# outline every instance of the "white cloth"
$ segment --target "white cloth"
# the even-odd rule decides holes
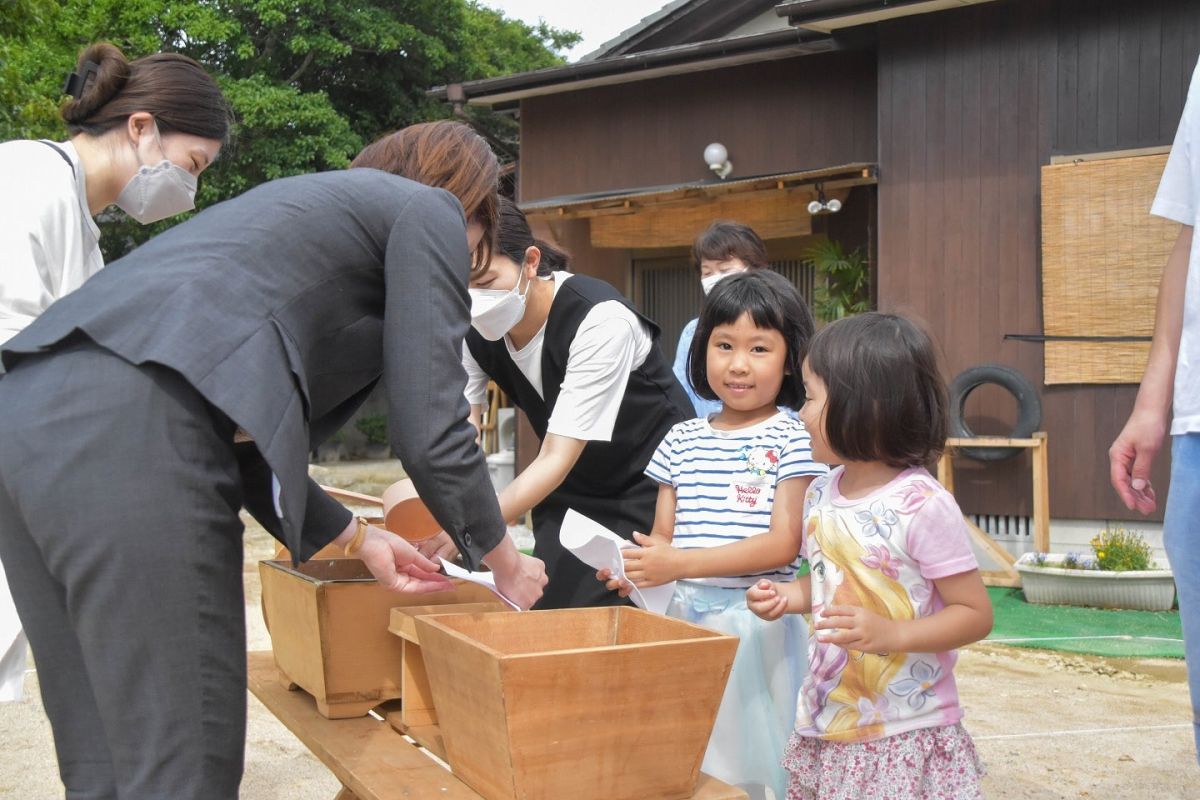
[[[1195,227],[1200,219],[1200,105],[1200,62],[1193,75],[1181,121],[1151,210],[1153,214]],[[1200,432],[1200,237],[1193,237],[1187,274],[1184,304],[1183,326],[1175,375],[1172,435]]]
[[[634,312],[620,302],[615,300],[598,303],[590,310],[580,325],[570,345],[566,371],[555,406],[548,423],[547,432],[584,441],[610,441],[631,371],[642,366],[654,345],[651,335]],[[542,384],[542,357],[545,329],[544,324],[531,340],[518,351],[507,335],[502,339],[514,363],[540,396],[545,396]],[[472,356],[464,343],[463,362],[468,378],[465,394],[472,406],[485,403],[488,376]],[[571,277],[571,273],[559,271],[553,273],[555,296],[563,283]]]
[[[56,144],[73,162],[70,167],[54,149],[41,141],[18,140],[0,144],[0,249],[0,344],[9,339],[39,316],[51,303],[78,288],[105,264],[99,247],[100,233],[88,210],[84,172],[71,142]]]
[[[100,234],[87,206],[85,176],[77,153],[70,141],[55,145],[72,161],[69,166],[53,148],[43,142],[22,140],[0,143],[0,263],[0,345],[22,330],[56,300],[78,288],[105,264],[99,246]],[[22,699],[27,644],[3,571],[0,566],[0,701]]]
[[[27,642],[10,593],[2,564],[0,564],[0,702],[22,700],[26,660]]]
[[[769,531],[774,498],[779,483],[794,478],[813,477],[826,474],[829,468],[812,460],[810,437],[802,423],[780,412],[766,420],[745,428],[730,431],[714,429],[707,418],[696,418],[674,425],[667,433],[645,469],[645,474],[659,484],[674,486],[676,494],[673,546],[683,549],[714,548]],[[790,565],[749,575],[699,578],[689,581],[713,586],[746,589],[762,577],[775,581],[792,581],[800,565],[798,556]]]

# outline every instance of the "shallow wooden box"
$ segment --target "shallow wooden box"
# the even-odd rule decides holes
[[[394,593],[381,588],[361,560],[350,558],[314,559],[293,569],[289,560],[259,561],[263,611],[271,637],[276,663],[286,680],[313,695],[321,715],[331,719],[361,716],[380,703],[402,696],[402,641],[388,631],[391,608],[408,605],[433,605],[491,601],[496,597],[481,586],[457,581],[454,591],[415,595]]]
[[[736,649],[737,638],[627,606],[514,613],[420,616],[415,621],[448,760],[455,774],[488,800],[667,800],[691,797]]]

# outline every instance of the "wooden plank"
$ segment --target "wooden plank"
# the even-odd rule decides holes
[[[810,189],[794,189],[747,196],[736,195],[721,197],[706,202],[677,207],[667,206],[648,206],[635,214],[592,218],[591,223],[591,242],[594,247],[621,248],[662,247],[687,245],[715,219],[735,219],[753,228],[763,239],[784,238],[809,235],[812,231],[812,219],[805,206],[816,196]],[[844,203],[848,191],[826,192],[829,197],[838,196]]]
[[[382,498],[377,497],[336,487],[322,485],[320,488],[331,497],[354,504],[374,505],[383,506],[383,502]]]
[[[286,691],[280,683],[271,652],[253,652],[248,654],[248,688],[333,774],[353,796],[361,800],[409,800],[413,798],[436,797],[440,800],[479,800],[478,796],[453,775],[396,734],[390,726],[371,717],[340,720],[326,720],[319,715],[311,698],[307,694]]]
[[[946,447],[1012,447],[1031,448],[1039,446],[1039,440],[1035,438],[1016,438],[993,436],[980,436],[978,437],[949,437],[946,441]]]
[[[1035,449],[1033,457],[1034,519],[1034,545],[1037,552],[1049,552],[1049,532],[1050,508],[1048,482],[1048,442],[1045,432],[1034,436],[1041,439],[1041,445]]]
[[[470,614],[509,611],[509,607],[496,598],[494,601],[485,600],[478,602],[408,606],[395,607],[391,611],[388,629],[393,634],[413,643],[419,644],[415,621],[415,617],[433,614]]]
[[[1119,7],[1119,27],[1116,54],[1118,74],[1117,87],[1118,119],[1117,130],[1120,141],[1132,144],[1142,144],[1137,140],[1139,126],[1138,111],[1138,94],[1140,86],[1139,70],[1141,41],[1137,25],[1138,18],[1145,13],[1145,8],[1116,3]]]
[[[1098,141],[1100,149],[1110,149],[1133,144],[1127,140],[1123,140],[1120,131],[1120,116],[1121,112],[1119,98],[1120,65],[1117,57],[1121,27],[1119,2],[1105,2],[1098,7],[1089,1],[1077,3],[1077,16],[1064,19],[1063,26],[1070,26],[1075,19],[1094,18],[1097,26],[1093,35],[1098,39],[1098,50],[1101,55],[1098,67]],[[1061,142],[1059,148],[1067,151],[1079,149],[1074,142]]]
[[[1095,152],[1084,152],[1051,156],[1049,164],[1054,165],[1072,164],[1123,158],[1134,158],[1138,157],[1168,154],[1171,149],[1170,145],[1155,146]]]
[[[402,668],[402,693],[403,703],[400,718],[406,726],[416,726],[435,725],[438,721],[432,692],[426,667],[420,646],[412,641],[406,639],[403,643]]]
[[[386,715],[389,724],[399,733],[412,739],[421,747],[444,762],[448,762],[448,757],[441,729],[438,724],[418,725],[410,725],[404,722],[401,712],[398,710],[390,712]]]
[[[1161,3],[1149,3],[1139,9],[1137,20],[1137,31],[1140,38],[1139,82],[1138,93],[1138,125],[1137,138],[1139,142],[1150,143],[1159,139],[1158,111],[1161,104],[1162,64],[1161,49],[1164,37],[1163,22],[1163,7]]]
[[[948,446],[942,453],[939,458],[937,472],[937,479],[947,491],[953,494],[953,463]]]
[[[1075,130],[1072,138],[1073,146],[1081,150],[1093,150],[1099,148],[1100,134],[1099,116],[1100,64],[1107,58],[1100,50],[1099,24],[1096,13],[1085,13],[1076,19],[1073,26],[1078,28],[1076,113],[1074,123]]]

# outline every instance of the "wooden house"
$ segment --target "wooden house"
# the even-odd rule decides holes
[[[806,247],[823,235],[870,254],[875,307],[911,314],[924,322],[942,346],[948,380],[970,366],[995,362],[1019,369],[1039,390],[1049,442],[1051,510],[1055,543],[1087,540],[1102,520],[1134,520],[1109,487],[1107,451],[1132,406],[1152,330],[1154,289],[1176,228],[1150,220],[1148,210],[1200,50],[1200,8],[1191,0],[705,0],[675,0],[575,64],[432,90],[450,102],[483,105],[519,116],[521,137],[517,198],[534,221],[573,253],[578,271],[603,277],[621,288],[664,327],[664,346],[672,349],[680,328],[697,310],[701,292],[687,261],[687,246],[697,231],[714,218],[739,218],[765,235],[774,265],[810,292],[813,276],[800,261]],[[1031,504],[1028,455],[994,463],[957,460],[956,492],[964,509],[1000,538],[1026,538]],[[967,403],[968,419],[975,432],[1006,433],[1016,414],[1012,399],[996,387],[983,387]],[[732,168],[724,180],[714,175],[702,156],[714,141],[724,145]],[[822,196],[842,201],[840,212],[809,214],[808,203]],[[1155,486],[1167,486],[1166,454],[1156,464]]]

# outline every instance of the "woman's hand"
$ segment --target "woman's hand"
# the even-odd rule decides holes
[[[660,537],[633,532],[633,540],[642,547],[622,549],[622,555],[625,561],[625,573],[628,580],[639,589],[662,585],[678,579],[682,576],[683,553],[672,546],[668,540]]]
[[[419,553],[416,548],[396,535],[373,526],[367,526],[365,537],[355,555],[362,560],[372,574],[384,588],[396,592],[417,594],[449,590],[455,587],[448,578],[439,572],[439,565]]]
[[[459,558],[459,550],[450,536],[445,531],[441,531],[432,537],[414,543],[419,552],[437,564],[439,558],[452,562]]]
[[[775,621],[788,611],[788,598],[780,592],[776,584],[763,578],[746,591],[747,608],[757,616],[767,621]]]
[[[897,627],[894,621],[861,607],[841,605],[833,605],[825,608],[814,626],[818,641],[837,645],[847,649],[876,654],[883,654],[903,651],[897,640]]]
[[[485,555],[482,560],[492,571],[498,591],[522,609],[527,610],[542,596],[543,590],[548,581],[544,562],[537,558],[523,554],[518,550],[510,537],[505,536],[499,545]]]

